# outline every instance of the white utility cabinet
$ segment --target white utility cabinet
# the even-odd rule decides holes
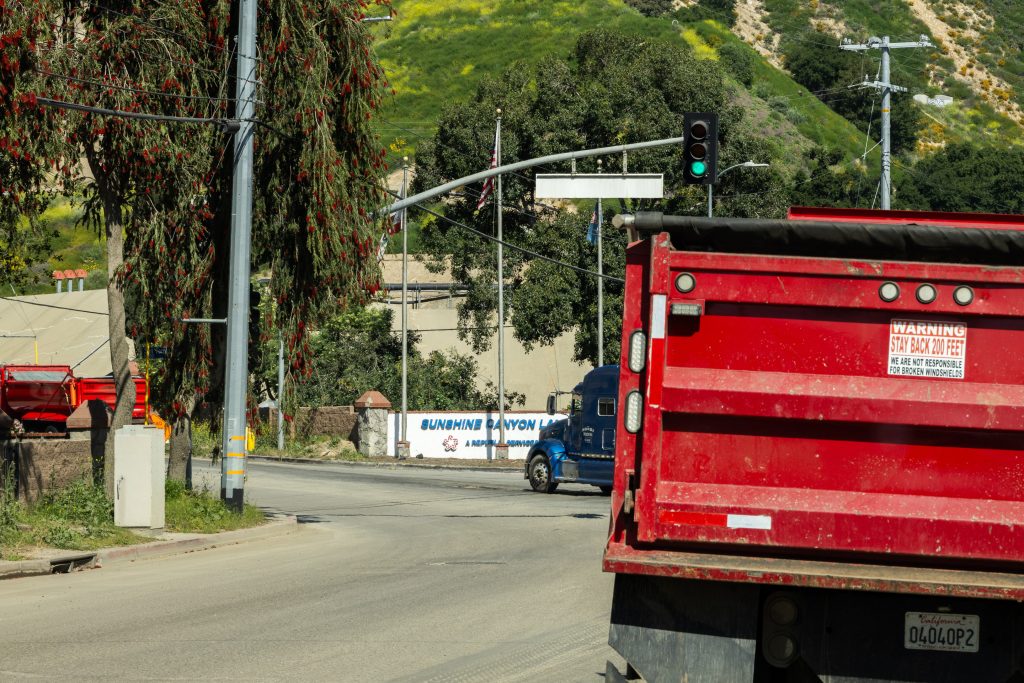
[[[165,521],[165,491],[164,430],[140,425],[129,425],[116,430],[114,442],[115,449],[114,460],[115,498],[114,511],[115,525],[122,527],[136,527],[163,528]]]

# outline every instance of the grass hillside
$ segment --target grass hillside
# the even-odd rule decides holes
[[[397,16],[383,31],[376,50],[397,93],[382,123],[381,133],[396,147],[416,145],[417,136],[428,136],[434,131],[434,123],[443,106],[461,101],[471,96],[479,80],[486,75],[496,75],[517,60],[535,64],[550,55],[567,57],[579,33],[597,27],[644,33],[661,38],[671,37],[674,33],[670,22],[648,20],[619,0],[590,0],[584,3],[564,0],[397,0],[394,4]]]
[[[844,159],[853,160],[865,151],[865,131],[845,119],[791,78],[785,68],[785,41],[822,41],[821,32],[828,34],[827,46],[835,45],[841,35],[859,43],[871,36],[887,35],[900,42],[927,35],[937,48],[893,50],[892,81],[914,93],[951,95],[955,103],[945,108],[923,107],[918,156],[950,141],[987,140],[997,143],[1024,143],[1024,120],[1019,93],[1024,89],[1024,4],[1019,0],[767,0],[737,2],[735,16],[691,11],[702,6],[700,0],[681,0],[674,11],[660,17],[647,17],[620,0],[394,0],[395,21],[371,28],[379,37],[376,50],[396,91],[379,122],[379,132],[392,150],[392,163],[433,134],[440,110],[471,97],[481,77],[497,75],[516,60],[535,65],[548,56],[568,57],[579,33],[598,27],[621,30],[647,37],[686,43],[702,58],[717,59],[724,45],[738,46],[755,56],[751,87],[732,81],[733,100],[746,111],[745,125],[793,149],[790,171],[795,171],[814,144],[841,151]],[[59,233],[48,268],[102,267],[102,244],[94,234],[75,225],[69,206],[56,206],[49,217]],[[864,74],[873,79],[878,69],[878,50],[861,56]],[[870,168],[878,168],[878,149],[866,160]]]
[[[397,92],[381,123],[381,134],[395,153],[411,150],[434,130],[434,122],[443,107],[470,98],[482,76],[498,74],[515,60],[534,64],[549,56],[567,57],[579,33],[599,27],[617,29],[649,37],[688,43],[699,56],[717,60],[717,47],[727,42],[743,43],[718,21],[672,22],[672,17],[652,18],[643,16],[621,0],[593,0],[585,3],[553,0],[395,0],[396,16],[377,45],[377,52]],[[863,144],[863,134],[762,57],[757,54],[755,83],[759,84],[754,93],[734,83],[737,98],[751,112],[751,122],[768,123],[773,133],[791,140],[796,149],[804,149],[816,142],[854,154]]]

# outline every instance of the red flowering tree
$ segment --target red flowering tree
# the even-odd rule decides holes
[[[370,4],[386,5],[385,0],[260,0],[257,67],[249,77],[257,83],[253,266],[271,271],[272,323],[285,337],[294,369],[305,369],[306,337],[322,316],[374,290],[378,279],[371,248],[381,222],[372,214],[383,202],[384,153],[370,128],[373,110],[380,105],[387,84],[370,48],[371,37],[360,21]],[[105,231],[108,251],[111,355],[119,395],[114,424],[130,419],[132,393],[125,340],[124,294],[132,298],[133,336],[170,347],[170,353],[155,388],[155,398],[175,423],[175,435],[186,441],[194,405],[218,392],[222,375],[224,330],[180,323],[181,317],[223,317],[226,311],[233,139],[214,123],[143,119],[70,111],[63,113],[60,133],[67,142],[64,158],[84,157],[92,176],[86,183],[88,215]],[[61,2],[53,0],[18,0],[60,8],[49,24],[53,39],[41,49],[32,94],[125,112],[212,121],[234,115],[236,11],[228,0]],[[183,478],[185,451],[172,445],[172,477]]]

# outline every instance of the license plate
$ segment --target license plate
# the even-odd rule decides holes
[[[907,612],[905,616],[905,649],[956,652],[978,652],[980,636],[980,617],[976,615],[933,613]]]

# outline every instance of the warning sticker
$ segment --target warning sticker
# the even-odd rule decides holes
[[[892,319],[890,329],[888,363],[888,374],[893,375],[963,379],[966,353],[967,327],[961,323]]]

